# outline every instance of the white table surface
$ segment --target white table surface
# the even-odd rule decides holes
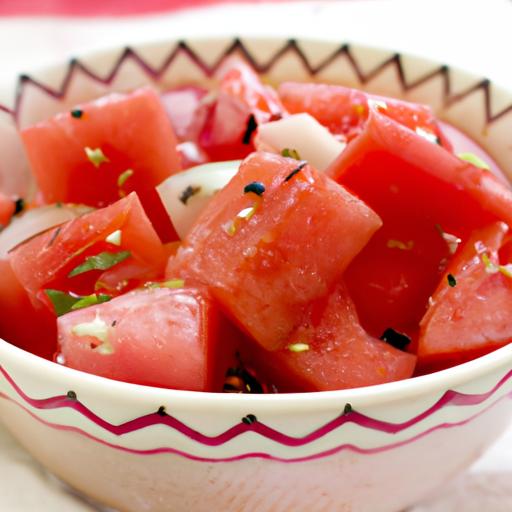
[[[113,45],[130,44],[158,38],[221,34],[249,35],[254,34],[320,36],[368,43],[419,54],[470,69],[512,88],[512,67],[509,62],[512,45],[512,2],[508,0],[360,0],[349,1],[306,2],[288,5],[273,4],[219,6],[200,11],[183,11],[179,13],[135,18],[109,19],[0,18],[0,83],[14,78],[16,74],[91,50]],[[512,427],[499,442],[463,476],[448,485],[431,500],[414,508],[414,512],[512,512]],[[0,426],[0,512],[86,512],[94,509],[62,490],[17,444]]]

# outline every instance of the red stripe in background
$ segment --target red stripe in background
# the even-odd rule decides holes
[[[233,0],[119,0],[0,0],[0,16],[120,16],[141,15],[224,3],[228,3]],[[238,3],[257,3],[265,0],[238,0]]]

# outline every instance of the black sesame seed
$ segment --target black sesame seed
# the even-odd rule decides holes
[[[18,198],[15,202],[15,208],[14,215],[21,213],[24,209],[25,207],[25,203],[23,198]]]
[[[410,344],[411,340],[408,336],[395,330],[391,328],[387,328],[381,336],[380,339],[384,341],[390,345],[400,350],[404,350]]]
[[[255,415],[251,414],[250,414],[242,418],[242,422],[247,425],[250,425],[256,422],[257,422],[257,418]]]
[[[258,126],[255,117],[251,114],[249,118],[248,118],[246,130],[244,134],[242,139],[242,143],[246,145],[250,144],[252,135],[255,130],[256,130]]]
[[[265,188],[264,184],[260,182],[255,181],[250,183],[244,187],[244,193],[251,193],[251,192],[261,197],[264,192],[265,192]]]

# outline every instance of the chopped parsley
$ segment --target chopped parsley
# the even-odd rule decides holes
[[[301,161],[300,155],[296,149],[284,148],[281,153],[282,156],[285,157],[290,158]]]
[[[184,189],[180,195],[179,199],[182,203],[186,205],[189,199],[200,192],[202,187],[198,186],[189,185]]]
[[[67,392],[66,397],[71,400],[77,400],[77,395],[75,391],[70,390],[70,391]]]
[[[411,340],[406,334],[401,333],[397,331],[392,328],[387,328],[381,336],[380,339],[384,341],[390,345],[400,350],[404,350],[410,344]]]
[[[468,152],[464,153],[461,153],[457,155],[459,159],[463,160],[481,169],[488,170],[490,170],[490,167],[486,162],[476,155],[472,153]]]
[[[246,130],[243,136],[242,141],[243,144],[246,145],[250,144],[252,136],[252,135],[257,128],[258,126],[255,118],[253,114],[251,114],[248,119],[247,124]]]
[[[296,175],[307,165],[307,161],[303,161],[284,179],[284,182],[288,182],[290,180]]]
[[[73,277],[92,270],[107,270],[125,260],[131,256],[131,251],[122,251],[117,253],[113,253],[105,251],[97,255],[86,257],[84,262],[73,269],[68,275],[68,277]]]
[[[391,239],[387,241],[387,248],[393,249],[408,250],[412,250],[414,246],[414,242],[412,240],[406,241],[408,242],[403,242],[399,240],[398,240]]]
[[[82,118],[83,114],[83,111],[80,109],[72,109],[70,113],[73,118],[78,119]]]
[[[93,149],[86,146],[85,151],[88,160],[95,166],[93,167],[99,168],[102,164],[110,161],[103,152],[100,148]]]
[[[117,184],[118,188],[119,188],[123,187],[128,179],[132,176],[133,176],[134,172],[132,169],[128,169],[121,173],[118,177]]]
[[[287,346],[288,350],[294,353],[299,353],[304,352],[309,350],[310,348],[309,344],[301,342],[291,344]]]
[[[342,414],[347,415],[353,412],[353,408],[351,404],[352,403],[346,403]]]
[[[457,283],[456,279],[452,274],[448,274],[447,277],[447,281],[449,286],[451,287],[455,287]]]
[[[183,288],[185,285],[185,280],[181,279],[171,279],[173,280],[168,280],[163,282],[161,285],[162,287],[174,289],[177,288]]]
[[[244,194],[251,193],[253,193],[259,196],[262,196],[265,191],[265,187],[263,183],[255,181],[250,183],[244,187]]]

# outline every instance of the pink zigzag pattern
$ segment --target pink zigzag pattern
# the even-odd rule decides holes
[[[198,443],[208,446],[219,446],[247,432],[253,432],[272,441],[285,446],[294,447],[307,445],[321,438],[346,423],[351,422],[363,427],[390,434],[395,434],[405,430],[429,417],[442,408],[449,406],[466,406],[479,405],[490,398],[512,378],[512,370],[507,373],[492,389],[487,392],[479,394],[467,394],[451,390],[447,391],[437,402],[424,412],[402,423],[392,423],[372,418],[355,411],[343,413],[323,426],[302,437],[290,436],[274,429],[255,419],[249,424],[242,421],[217,436],[207,436],[181,422],[172,416],[158,412],[153,412],[121,424],[115,425],[101,418],[75,398],[70,399],[67,395],[58,396],[45,399],[35,399],[26,395],[4,368],[0,365],[0,372],[19,397],[27,404],[36,409],[43,410],[65,408],[73,409],[89,420],[117,437],[155,425],[164,425],[177,431]]]
[[[477,413],[461,421],[450,423],[444,422],[428,429],[408,439],[373,448],[364,449],[353,444],[345,443],[319,453],[299,457],[289,458],[278,457],[265,452],[251,452],[229,457],[215,458],[195,455],[170,447],[162,447],[151,449],[140,449],[130,448],[109,442],[92,435],[77,427],[57,424],[47,421],[39,417],[26,407],[11,399],[0,392],[0,397],[9,400],[29,414],[35,421],[55,430],[76,433],[101,445],[127,453],[147,456],[151,455],[168,454],[180,456],[190,460],[209,463],[232,462],[248,459],[256,458],[287,463],[305,462],[315,460],[334,455],[345,450],[363,455],[377,454],[409,445],[435,432],[465,426],[486,413],[501,401],[512,398],[512,392],[504,396]]]
[[[444,102],[447,107],[464,99],[477,91],[483,91],[486,123],[490,124],[512,111],[512,104],[495,113],[492,112],[491,99],[491,82],[487,79],[483,79],[467,89],[455,95],[452,91],[450,69],[447,65],[442,65],[414,81],[407,81],[401,55],[397,53],[386,59],[369,72],[363,72],[349,44],[342,44],[320,63],[313,66],[300,46],[300,41],[293,39],[286,41],[281,48],[277,50],[273,56],[264,63],[258,62],[250,51],[239,38],[235,38],[215,63],[209,65],[184,41],[179,41],[159,67],[152,66],[134,49],[126,47],[107,74],[102,76],[94,72],[78,59],[70,59],[64,79],[58,88],[51,87],[27,75],[20,75],[18,83],[14,109],[0,105],[0,110],[9,113],[16,120],[19,114],[25,87],[29,84],[38,88],[50,96],[59,99],[65,97],[75,73],[79,71],[90,78],[105,85],[111,84],[126,61],[131,60],[138,64],[154,81],[158,82],[179,55],[185,55],[208,76],[213,75],[226,57],[236,52],[240,53],[261,73],[269,72],[287,52],[295,54],[310,74],[314,76],[330,65],[340,56],[345,56],[361,83],[365,84],[390,67],[395,67],[403,91],[409,91],[437,77],[442,77]]]

